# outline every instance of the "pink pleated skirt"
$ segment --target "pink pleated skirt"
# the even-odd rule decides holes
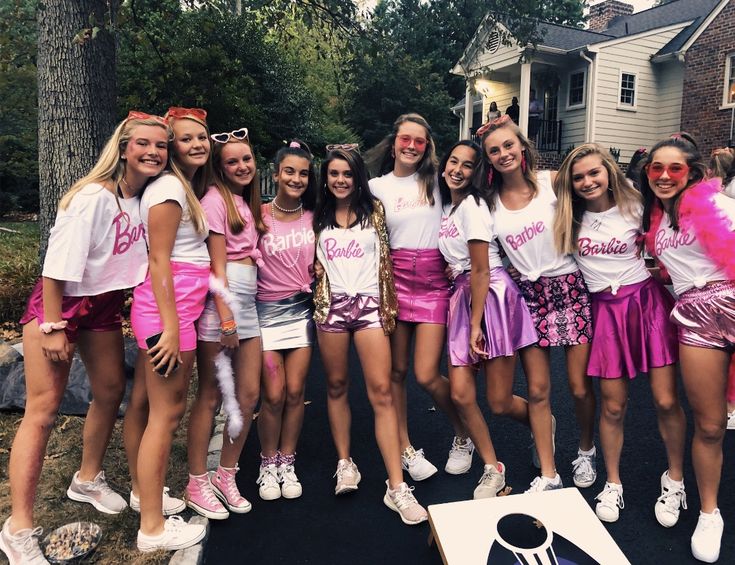
[[[529,310],[516,284],[502,267],[497,267],[490,270],[490,283],[485,304],[482,327],[485,340],[485,351],[489,359],[504,356],[512,356],[518,349],[535,344],[538,340],[537,331]],[[463,273],[454,280],[454,291],[451,297],[448,318],[448,352],[451,366],[467,366],[477,363],[479,359],[470,347],[471,291],[469,276]]]
[[[439,249],[396,249],[391,251],[394,273],[394,278],[398,300],[398,321],[425,323],[446,324],[450,298],[449,282],[445,273],[446,263]]]
[[[615,296],[610,291],[591,294],[592,302],[593,336],[587,375],[604,378],[615,378],[626,377],[632,380],[639,373],[647,373],[650,369],[676,363],[678,359],[677,329],[669,320],[670,313],[674,305],[674,299],[664,286],[652,278],[638,283],[621,286]]]

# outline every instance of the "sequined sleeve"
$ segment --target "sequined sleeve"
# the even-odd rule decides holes
[[[393,270],[386,224],[384,207],[379,200],[374,200],[374,210],[372,216],[372,222],[377,234],[379,242],[379,266],[378,277],[380,297],[380,317],[385,335],[390,335],[395,329],[398,307],[398,303],[393,275]]]
[[[322,276],[318,277],[313,298],[315,307],[313,318],[315,322],[321,324],[326,322],[331,306],[331,290],[326,270],[322,264]],[[318,251],[319,247],[319,237],[320,233],[316,233],[315,244]],[[318,258],[318,252],[317,250],[317,260]]]

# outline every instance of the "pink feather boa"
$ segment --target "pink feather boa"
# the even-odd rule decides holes
[[[679,228],[688,231],[693,231],[708,257],[724,270],[730,279],[735,279],[735,232],[729,218],[715,203],[714,197],[721,192],[721,182],[719,178],[714,178],[698,183],[685,191],[681,198],[679,209]],[[655,235],[658,230],[663,218],[663,208],[658,200],[652,209],[650,229],[646,234],[646,245],[650,253],[655,257]]]

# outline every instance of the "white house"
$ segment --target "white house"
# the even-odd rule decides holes
[[[539,151],[564,151],[570,146],[592,141],[620,150],[620,162],[627,162],[637,148],[651,145],[661,138],[681,129],[685,77],[696,70],[697,62],[686,51],[706,29],[732,30],[735,26],[730,0],[678,0],[634,14],[631,6],[617,0],[608,0],[591,7],[588,30],[547,23],[539,24],[543,39],[536,47],[502,44],[501,37],[508,32],[501,24],[494,24],[489,16],[484,19],[452,72],[466,78],[467,90],[463,108],[452,109],[460,116],[459,137],[468,138],[481,123],[478,118],[486,116],[490,102],[494,100],[503,113],[515,96],[520,100],[519,126],[535,140]],[[529,96],[533,89],[544,106],[542,118],[529,121]],[[735,68],[727,72],[728,64],[735,55],[719,54],[725,82],[735,77]],[[717,104],[712,112],[732,107],[719,79],[716,96],[724,105]],[[725,111],[716,118],[730,120],[730,111]]]

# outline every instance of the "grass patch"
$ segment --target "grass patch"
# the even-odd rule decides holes
[[[34,517],[36,524],[44,528],[44,534],[67,523],[78,521],[89,521],[97,523],[102,528],[102,540],[96,551],[83,563],[128,563],[138,565],[165,564],[171,559],[172,553],[161,551],[145,554],[139,552],[135,545],[140,516],[128,508],[119,515],[111,516],[96,511],[91,505],[72,501],[66,497],[66,489],[81,460],[81,440],[84,417],[59,415],[49,441],[34,508]],[[9,448],[23,415],[19,413],[0,412],[0,494],[0,520],[4,521],[11,511],[11,503],[8,476]],[[104,466],[108,483],[127,500],[130,487],[128,468],[122,440],[122,420],[117,421],[105,458]],[[186,438],[187,422],[183,420],[175,435],[170,457],[169,472],[166,484],[171,488],[171,494],[181,497],[187,482]],[[189,406],[193,399],[196,380],[194,377],[189,393]],[[191,511],[187,510],[182,516],[188,520]]]
[[[40,268],[38,263],[39,243],[39,227],[38,222],[0,222],[0,237],[0,330],[7,332],[18,331],[19,327],[17,322],[23,313],[27,299],[34,284],[40,273]],[[0,338],[4,336],[0,332]]]

